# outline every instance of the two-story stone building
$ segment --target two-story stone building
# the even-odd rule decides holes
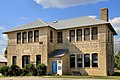
[[[3,33],[8,35],[8,52],[7,56],[8,64],[9,65],[15,64],[21,67],[25,67],[27,63],[28,64],[32,64],[36,65],[40,63],[42,63],[46,64],[47,68],[47,74],[61,74],[59,75],[66,74],[71,74],[74,72],[80,72],[82,76],[83,75],[88,75],[105,76],[110,75],[113,73],[114,67],[114,40],[113,36],[117,34],[110,23],[108,21],[108,10],[107,8],[103,8],[102,10],[101,8],[101,19],[97,19],[88,17],[87,16],[64,20],[57,21],[53,22],[45,22],[41,20],[37,20],[29,23],[22,26],[17,27],[9,31]]]

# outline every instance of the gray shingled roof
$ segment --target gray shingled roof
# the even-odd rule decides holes
[[[54,50],[54,51],[50,53],[49,57],[61,57],[65,55],[65,53],[66,53],[70,50],[66,49],[58,49]]]
[[[22,26],[17,27],[9,31],[3,32],[5,33],[15,31],[27,29],[34,28],[42,27],[49,26],[57,30],[62,29],[66,29],[75,27],[88,26],[93,25],[104,24],[108,24],[110,28],[114,33],[116,36],[117,33],[116,32],[113,28],[110,23],[105,21],[94,18],[91,18],[87,16],[83,16],[85,17],[81,17],[64,20],[60,20],[55,22],[45,22],[41,20],[37,20],[30,23],[26,24]]]
[[[3,56],[5,55],[0,55],[0,62],[7,62],[7,59]]]
[[[83,17],[75,18],[64,20],[53,22],[47,23],[56,29],[59,29],[57,30],[62,29],[72,28],[75,27],[86,26],[100,24],[104,24],[109,22],[107,22],[102,20],[94,19],[96,18],[91,18],[87,16]]]

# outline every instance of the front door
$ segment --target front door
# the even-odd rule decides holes
[[[52,74],[57,74],[57,61],[52,61]]]

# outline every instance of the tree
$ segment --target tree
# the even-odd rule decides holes
[[[4,52],[5,57],[7,58],[7,46]]]
[[[119,50],[118,54],[115,55],[115,68],[120,69],[120,52]]]

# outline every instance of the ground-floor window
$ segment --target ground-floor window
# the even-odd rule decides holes
[[[25,55],[23,56],[22,57],[22,67],[24,67],[28,64],[30,64],[30,55]]]
[[[82,67],[82,54],[77,54],[77,67]]]
[[[93,53],[92,56],[92,67],[98,67],[98,54],[97,53]]]
[[[75,68],[75,56],[76,55],[72,54],[70,56],[70,68]]]
[[[16,65],[17,57],[18,56],[12,56],[12,65]]]
[[[41,55],[36,55],[36,65],[40,64],[41,62]]]
[[[90,67],[90,54],[84,54],[84,67]]]

